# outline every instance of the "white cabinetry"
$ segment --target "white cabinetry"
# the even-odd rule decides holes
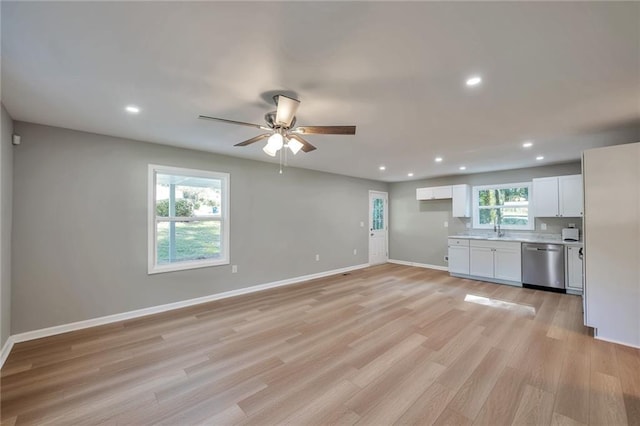
[[[521,283],[521,244],[518,242],[509,242],[478,240],[476,241],[470,241],[470,275],[473,276],[489,278],[502,282],[518,285]]]
[[[514,244],[510,243],[510,246],[499,248],[494,248],[494,277],[497,279],[509,281],[515,281],[520,282],[522,277],[521,266],[521,244],[518,243]]]
[[[449,239],[448,244],[448,268],[450,273],[453,274],[469,275],[470,270],[469,267],[469,240],[461,239]]]
[[[567,290],[573,290],[581,293],[583,289],[583,266],[580,252],[582,248],[578,246],[566,246],[566,269],[567,277],[566,275]]]
[[[420,200],[449,199],[452,198],[452,186],[441,186],[439,187],[417,188],[416,191],[416,199]]]
[[[583,196],[582,175],[571,175],[567,176],[552,177],[533,179],[533,202],[534,216],[539,217],[579,217],[583,216]]]
[[[559,176],[559,215],[565,217],[579,217],[583,216],[583,184],[582,175]]]
[[[459,185],[452,185],[452,217],[471,217],[471,189],[470,185],[463,184]]]
[[[493,248],[472,246],[470,249],[470,275],[481,277],[494,278],[494,257]]]
[[[533,184],[532,188],[533,194],[533,198],[534,216],[539,217],[557,217],[559,214],[559,202],[558,177],[549,177],[547,178],[543,178],[533,179]]]

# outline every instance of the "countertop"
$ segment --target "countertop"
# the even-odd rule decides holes
[[[539,243],[560,244],[574,246],[583,246],[583,241],[561,241],[560,236],[554,237],[556,236],[544,235],[538,236],[534,235],[530,236],[514,235],[506,235],[502,237],[498,237],[487,235],[451,235],[447,238],[480,240],[497,241],[505,241],[529,243]]]

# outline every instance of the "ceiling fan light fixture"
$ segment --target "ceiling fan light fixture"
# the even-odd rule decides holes
[[[267,143],[263,149],[264,152],[268,155],[272,157],[275,157],[277,152],[279,149],[278,147],[277,150],[274,146],[269,143]]]
[[[278,125],[289,127],[292,123],[300,103],[298,100],[287,97],[283,95],[279,95],[276,102],[277,104],[277,108],[275,122]]]
[[[287,145],[288,147],[294,155],[297,154],[304,145],[302,143],[295,139],[289,139]]]
[[[271,148],[274,152],[277,151],[282,148],[283,144],[284,144],[283,137],[280,133],[275,133],[269,137],[267,145],[272,147]]]

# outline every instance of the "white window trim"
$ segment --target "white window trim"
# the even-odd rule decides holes
[[[473,197],[472,196],[473,218],[473,229],[493,229],[494,224],[481,225],[479,222],[479,207],[478,203],[479,199],[479,191],[490,189],[498,189],[520,187],[524,187],[528,188],[529,197],[528,214],[528,226],[514,225],[500,225],[501,229],[512,230],[534,230],[535,226],[532,201],[533,198],[532,193],[532,182],[522,182],[520,183],[513,183],[490,185],[474,186],[472,191]]]
[[[148,169],[148,201],[147,205],[148,215],[148,274],[153,274],[224,265],[228,265],[230,261],[230,243],[229,232],[230,228],[229,203],[230,174],[210,171],[149,164]],[[222,209],[220,218],[216,217],[204,217],[185,221],[220,221],[222,225],[221,245],[223,254],[221,258],[187,261],[164,265],[156,265],[156,220],[155,209],[156,173],[170,174],[217,179],[222,179],[222,193],[221,197]]]

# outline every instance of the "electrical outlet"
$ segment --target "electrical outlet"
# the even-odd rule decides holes
[[[360,221],[360,227],[364,227],[364,221]]]
[[[238,268],[237,265],[232,265],[232,273],[236,273],[238,272]]]
[[[354,248],[353,251],[353,255],[357,255],[357,249]]]
[[[444,227],[447,228],[448,228],[448,221],[444,221]]]
[[[465,225],[466,228],[469,229],[471,228],[471,225],[468,221]]]
[[[547,230],[547,224],[545,223],[541,223],[540,228],[542,230]]]
[[[320,259],[320,255],[318,254],[316,254],[315,259],[317,261],[321,260]]]

